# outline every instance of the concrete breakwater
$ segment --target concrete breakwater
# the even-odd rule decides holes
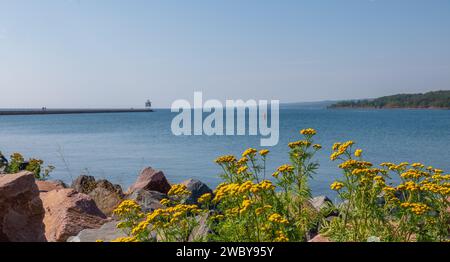
[[[42,108],[44,109],[0,109],[0,115],[36,115],[59,114],[82,114],[105,113],[120,113],[143,112],[153,112],[153,110],[148,108],[144,108],[136,109],[132,108],[126,109],[106,109],[108,108],[102,109],[48,109]]]

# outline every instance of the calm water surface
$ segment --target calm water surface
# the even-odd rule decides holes
[[[176,183],[192,177],[197,178],[213,186],[220,182],[217,177],[221,170],[212,162],[217,156],[230,153],[238,154],[248,147],[259,147],[260,138],[256,136],[185,136],[177,137],[171,134],[170,125],[174,114],[167,110],[159,110],[153,113],[95,114],[65,115],[15,116],[0,116],[0,149],[6,156],[16,151],[21,152],[27,157],[35,157],[43,159],[47,163],[57,167],[51,177],[69,182],[81,173],[86,173],[101,178],[105,178],[127,187],[134,181],[140,169],[148,165],[163,170],[171,182]],[[287,161],[287,143],[299,138],[298,129],[312,127],[318,130],[317,142],[323,145],[324,149],[316,156],[322,166],[312,182],[313,194],[329,194],[328,185],[341,174],[329,157],[331,145],[336,141],[353,140],[363,149],[366,157],[377,164],[385,161],[398,162],[406,161],[413,162],[418,161],[450,171],[450,110],[338,110],[316,109],[285,109],[280,111],[280,141],[278,145],[271,148],[269,170]]]

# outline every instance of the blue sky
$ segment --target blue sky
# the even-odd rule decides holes
[[[156,107],[169,107],[173,100],[182,98],[192,100],[194,91],[204,91],[204,98],[229,99],[279,99],[283,102],[311,101],[374,97],[396,93],[415,92],[450,88],[450,0],[313,0],[307,1],[219,0],[163,0],[159,1],[135,0],[0,0],[0,107],[139,107],[149,97]]]

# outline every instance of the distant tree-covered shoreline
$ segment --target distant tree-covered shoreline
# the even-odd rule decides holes
[[[343,101],[333,104],[327,108],[426,108],[424,109],[431,108],[450,109],[450,90],[443,90],[441,91],[436,91],[424,93],[416,94],[399,94],[390,96],[386,96],[374,99],[353,100],[347,101]]]

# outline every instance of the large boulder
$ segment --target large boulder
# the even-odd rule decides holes
[[[45,180],[46,181],[38,180],[37,179],[36,184],[39,190],[39,192],[47,192],[58,189],[63,189],[68,187],[62,181],[58,180],[53,180],[49,181]]]
[[[141,206],[143,212],[152,212],[157,209],[163,208],[164,206],[159,202],[163,199],[167,198],[169,197],[165,194],[155,191],[149,191],[142,189],[135,191],[131,194],[127,196],[127,199],[134,200]]]
[[[186,203],[189,204],[198,204],[197,199],[201,196],[207,193],[211,193],[212,194],[213,192],[207,185],[200,181],[196,179],[190,179],[183,182],[182,182],[187,188],[191,193],[191,195],[186,199]]]
[[[157,191],[162,193],[167,194],[171,187],[164,174],[162,171],[156,170],[150,167],[147,167],[141,171],[136,181],[128,190],[129,194],[137,190],[143,189],[149,191]]]
[[[94,200],[98,207],[104,214],[108,215],[112,214],[113,210],[123,201],[124,195],[120,186],[113,184],[106,180],[98,181],[95,189],[87,194]]]
[[[45,211],[45,216],[43,221],[45,225],[45,234],[48,241],[65,242],[68,237],[76,235],[84,229],[89,229],[98,228],[106,222],[107,222],[106,217],[98,208],[93,200],[87,195],[79,193],[72,189],[58,189],[40,194]]]
[[[72,188],[78,192],[89,195],[94,201],[99,209],[107,216],[111,215],[113,210],[121,203],[124,198],[124,194],[120,185],[116,185],[106,180],[100,180],[96,181],[94,177],[82,175],[77,178],[72,184]]]
[[[121,237],[128,237],[122,230],[117,228],[118,221],[112,221],[102,225],[99,229],[86,229],[81,231],[77,236],[73,236],[68,238],[67,242],[95,242],[100,241],[107,242],[111,242],[111,241]]]
[[[44,216],[44,209],[41,201],[39,198],[39,190],[35,183],[34,173],[24,171],[16,174],[12,174],[0,175],[0,242],[46,242],[43,220]]]

